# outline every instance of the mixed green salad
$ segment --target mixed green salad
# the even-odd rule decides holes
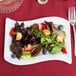
[[[17,59],[23,58],[28,59],[32,59],[39,55],[39,54],[46,55],[48,53],[49,53],[54,55],[59,53],[62,52],[66,54],[67,54],[66,46],[65,45],[65,41],[66,35],[65,31],[62,30],[64,29],[63,25],[59,25],[52,23],[54,22],[49,22],[45,21],[42,23],[37,24],[37,23],[32,25],[29,27],[25,28],[24,26],[27,26],[23,23],[20,24],[20,26],[18,22],[15,23],[15,27],[13,27],[10,31],[10,35],[12,39],[12,42],[10,46],[10,49],[12,53],[11,57],[14,58],[19,58]]]

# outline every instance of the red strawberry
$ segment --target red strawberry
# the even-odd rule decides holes
[[[46,24],[42,23],[43,24],[43,28],[44,30],[47,29]]]
[[[67,52],[66,48],[63,48],[62,51],[63,53],[67,54]]]
[[[33,50],[33,46],[29,44],[28,45],[27,47],[26,47],[24,51],[29,51]]]
[[[43,27],[43,24],[41,23],[37,25],[39,26],[38,27],[39,31],[41,31]]]
[[[10,36],[13,36],[14,34],[14,27],[13,27],[10,32]]]

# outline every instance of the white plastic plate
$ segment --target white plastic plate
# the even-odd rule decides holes
[[[59,24],[60,26],[60,24],[64,26],[64,32],[65,30],[67,37],[66,35],[65,44],[67,48],[67,52],[69,52],[67,54],[63,54],[62,52],[58,54],[54,55],[50,54],[50,53],[46,55],[41,55],[37,56],[34,60],[28,60],[22,59],[18,60],[16,57],[15,59],[11,57],[11,53],[12,54],[9,48],[10,48],[11,40],[12,40],[9,34],[9,33],[11,29],[11,28],[15,26],[15,22],[17,21],[7,18],[6,19],[5,27],[6,25],[5,30],[5,38],[4,53],[4,59],[8,62],[15,65],[26,65],[33,64],[46,61],[50,60],[50,61],[54,60],[58,60],[63,61],[69,64],[73,63],[72,62],[71,47],[71,39],[70,34],[71,36],[70,31],[70,26],[69,21],[66,20],[62,18],[58,17],[44,17],[46,18],[41,18],[33,20],[27,21],[18,21],[19,23],[24,22],[24,23],[26,26],[24,27],[29,27],[31,25],[35,23],[41,23],[45,21],[51,22],[49,21],[51,21],[56,24]]]

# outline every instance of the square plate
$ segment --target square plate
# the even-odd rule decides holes
[[[64,32],[65,30],[67,37],[66,35],[65,44],[67,48],[67,54],[63,54],[62,52],[58,54],[54,55],[50,54],[45,55],[41,55],[37,56],[34,60],[26,60],[22,59],[18,60],[17,58],[13,59],[11,56],[12,53],[9,48],[10,48],[11,41],[12,39],[9,34],[9,33],[11,29],[11,28],[15,26],[15,22],[17,21],[7,18],[6,17],[6,21],[5,26],[6,26],[5,31],[5,38],[4,53],[4,59],[8,62],[15,65],[26,65],[33,64],[41,62],[51,60],[49,61],[54,60],[58,60],[63,61],[69,64],[73,63],[72,62],[71,47],[71,39],[70,34],[71,36],[70,31],[70,26],[69,21],[66,20],[62,18],[58,17],[43,17],[45,18],[34,19],[36,20],[24,21],[18,21],[20,25],[21,22],[24,22],[25,26],[25,27],[29,27],[31,25],[35,23],[41,23],[45,21],[51,22],[51,20],[54,24],[63,25],[64,27]]]

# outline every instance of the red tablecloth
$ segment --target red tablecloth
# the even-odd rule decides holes
[[[21,7],[14,12],[6,14],[0,14],[0,76],[76,76],[76,57],[74,55],[74,51],[73,47],[74,49],[73,39],[73,35],[72,36],[71,34],[72,49],[73,61],[71,65],[68,64],[60,61],[51,61],[43,62],[27,66],[16,66],[9,63],[5,61],[3,57],[4,55],[4,42],[5,26],[5,18],[7,17],[18,20],[28,20],[40,18],[42,17],[53,16],[64,17],[62,18],[68,19],[67,12],[68,5],[69,6],[75,6],[75,0],[66,0],[68,1],[60,0],[49,0],[49,2],[47,4],[43,5],[38,4],[37,1],[38,0],[24,0],[24,1]],[[72,26],[71,29],[71,33],[73,34]]]

